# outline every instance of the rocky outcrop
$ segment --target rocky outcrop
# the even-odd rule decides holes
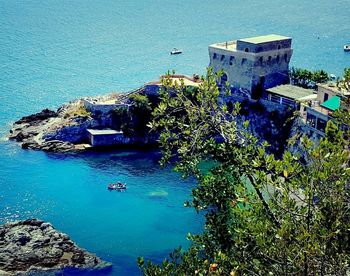
[[[137,145],[155,144],[157,136],[146,133],[139,134],[137,131],[141,124],[143,128],[146,128],[146,122],[140,122],[140,117],[144,116],[143,113],[133,116],[128,113],[130,109],[125,109],[126,104],[123,105],[122,113],[114,112],[100,112],[97,110],[91,111],[87,110],[84,104],[85,100],[81,99],[69,103],[61,107],[56,111],[45,109],[38,113],[24,117],[14,123],[8,137],[21,145],[23,149],[28,149],[41,150],[51,152],[72,152],[81,151],[90,148],[87,129],[99,129],[108,128],[120,130],[124,125],[129,125],[129,130],[135,128],[136,131],[130,131],[125,139],[116,142],[113,146],[130,144]],[[109,99],[106,97],[95,97],[96,100],[90,99],[92,102]],[[115,99],[122,96],[124,102],[129,99],[121,94],[114,94]],[[127,123],[122,121],[122,116],[126,116],[129,121]]]
[[[45,109],[40,112],[35,114],[23,117],[19,120],[15,122],[15,124],[19,124],[28,123],[32,124],[36,122],[39,122],[52,117],[57,117],[58,115],[58,113],[54,111],[47,109]]]
[[[96,126],[96,121],[86,114],[81,114],[81,105],[79,101],[76,101],[58,108],[57,112],[51,110],[45,109],[38,113],[24,117],[14,123],[9,135],[9,139],[14,140],[21,144],[22,148],[27,149],[42,150],[52,152],[66,152],[79,151],[83,149],[82,145],[77,146],[75,144],[84,143],[86,139],[86,128]]]
[[[103,261],[99,258],[83,249],[79,248],[66,234],[58,232],[50,223],[35,219],[21,221],[7,224],[0,226],[0,275],[26,275],[35,272],[51,272],[60,271],[67,268],[89,270],[107,270],[111,268],[111,263]]]

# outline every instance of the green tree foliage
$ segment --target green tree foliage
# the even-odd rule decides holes
[[[292,84],[305,88],[310,88],[315,89],[317,88],[316,84],[319,83],[325,83],[330,80],[330,75],[329,77],[328,73],[323,70],[310,71],[306,69],[294,68],[294,67],[290,70],[290,74],[291,82]]]
[[[151,118],[152,109],[151,104],[147,96],[142,94],[137,93],[130,96],[130,98],[132,105],[130,109],[130,110],[132,117],[131,128],[136,136],[141,136],[141,137],[145,135],[149,132],[149,127],[148,129],[147,124],[150,122]]]
[[[125,108],[118,108],[112,111],[112,127],[117,130],[123,130],[124,133],[127,134],[127,131],[129,127],[131,120],[131,115],[129,111]]]
[[[297,156],[287,151],[278,159],[272,154],[267,154],[268,144],[261,143],[247,131],[249,123],[245,122],[243,127],[239,128],[235,120],[239,113],[239,103],[229,110],[225,105],[218,105],[219,91],[216,84],[217,77],[209,68],[207,76],[202,78],[203,83],[190,98],[184,84],[173,84],[169,77],[164,79],[164,89],[160,92],[161,102],[153,113],[154,119],[150,125],[153,130],[161,131],[160,141],[163,151],[162,165],[175,162],[176,169],[186,175],[194,175],[198,181],[198,185],[192,192],[192,201],[186,203],[205,215],[206,220],[203,234],[189,235],[191,246],[187,251],[176,250],[160,266],[139,257],[138,264],[145,275],[284,275],[295,274],[314,275],[345,274],[349,266],[350,241],[349,168],[349,152],[344,149],[343,132],[331,123],[327,127],[327,135],[316,148],[311,141],[304,136],[303,143],[306,159],[303,164]],[[215,161],[209,172],[202,172],[199,165],[206,160]]]
[[[344,89],[348,91],[350,91],[350,68],[345,68],[344,70],[344,74],[342,79],[337,81],[337,86],[342,89]]]
[[[123,130],[124,134],[129,137],[135,136],[142,137],[148,134],[149,130],[147,126],[151,119],[151,115],[152,109],[151,104],[147,96],[138,93],[130,96],[131,107],[128,109],[123,108],[119,108],[113,111],[112,116],[112,127],[115,129],[119,129]]]
[[[344,132],[346,136],[344,140],[348,141],[347,146],[347,148],[349,148],[350,140],[350,124],[349,126],[350,118],[350,68],[345,68],[343,77],[341,81],[338,81],[338,87],[348,95],[347,97],[343,97],[343,99],[341,103],[340,108],[334,113],[332,115],[336,120],[340,127]]]
[[[151,104],[147,96],[139,93],[135,93],[137,94],[133,94],[129,97],[132,102],[133,107],[139,112],[148,112],[152,110],[151,108]]]

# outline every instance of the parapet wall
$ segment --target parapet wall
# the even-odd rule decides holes
[[[112,111],[116,109],[129,109],[130,105],[128,104],[122,103],[118,103],[112,104],[102,103],[91,101],[84,99],[83,98],[82,102],[85,108],[89,111],[93,113],[97,113],[99,112],[104,113],[104,114]]]
[[[283,39],[285,40],[281,40],[257,44],[239,40],[237,42],[237,50],[240,51],[258,53],[269,51],[284,49],[290,49],[291,47],[291,39]]]

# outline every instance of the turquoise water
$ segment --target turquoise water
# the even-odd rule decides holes
[[[290,65],[315,69],[322,69],[340,76],[345,66],[350,66],[350,54],[342,51],[343,44],[350,43],[349,11],[350,0],[328,1],[274,0],[173,1],[166,0],[144,1],[138,0],[120,1],[59,0],[38,1],[0,0],[0,135],[4,136],[12,122],[24,115],[39,111],[45,107],[56,108],[62,103],[79,97],[99,94],[110,91],[124,91],[136,88],[148,81],[153,80],[168,70],[176,69],[179,74],[204,73],[209,61],[207,47],[211,43],[263,34],[274,33],[291,36],[293,40],[294,54]],[[0,147],[0,222],[32,217],[36,217],[50,221],[59,229],[68,233],[79,245],[114,263],[113,275],[133,275],[138,273],[135,263],[136,257],[140,255],[157,260],[164,258],[170,250],[181,244],[186,245],[186,233],[200,231],[202,219],[191,210],[182,207],[194,184],[191,180],[183,181],[169,170],[162,170],[157,166],[158,154],[153,152],[142,152],[134,151],[66,156],[22,150],[12,142],[2,141]],[[124,193],[115,193],[106,191],[106,183],[119,178],[128,183],[130,188]],[[168,52],[174,47],[184,49],[183,55],[171,56]]]
[[[202,219],[193,210],[183,207],[194,181],[185,181],[169,169],[159,170],[158,165],[159,154],[153,151],[119,151],[83,154],[70,156],[29,151],[24,151],[13,145],[5,144],[7,151],[2,151],[2,160],[1,171],[0,222],[35,217],[49,221],[57,228],[67,233],[81,246],[95,253],[104,259],[113,262],[113,274],[118,275],[137,274],[136,258],[141,255],[159,262],[179,245],[187,245],[185,238],[188,232],[199,233]],[[128,184],[128,188],[125,192],[107,191],[107,184],[116,179]]]

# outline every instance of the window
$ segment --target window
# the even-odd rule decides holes
[[[280,56],[278,54],[276,59],[277,63],[279,63],[280,59]]]
[[[320,131],[325,132],[325,130],[327,122],[319,118],[317,118],[317,129]]]
[[[245,48],[244,50],[245,52],[249,52],[249,48]]]
[[[284,105],[289,106],[294,108],[295,106],[295,102],[292,100],[287,98],[283,98],[282,96],[282,102],[281,100],[282,105]]]
[[[272,58],[270,55],[268,58],[268,62],[270,65]]]
[[[326,92],[324,95],[324,99],[323,100],[324,102],[328,100],[329,96]]]
[[[312,127],[315,128],[316,124],[316,117],[313,115],[309,113],[307,113],[307,124]]]
[[[263,63],[263,57],[260,57],[259,60],[259,65],[262,65]]]
[[[213,55],[213,59],[216,59],[217,58],[217,54],[215,52]]]
[[[285,62],[288,62],[288,55],[286,54],[285,53],[284,58]]]
[[[223,61],[225,57],[225,55],[222,55],[221,57],[221,61]]]
[[[278,103],[279,105],[281,98],[279,96],[272,94],[271,95],[270,101],[273,102]]]
[[[247,59],[246,58],[242,58],[241,65],[244,65],[246,63]]]
[[[231,56],[230,59],[229,64],[232,65],[233,65],[233,63],[235,60],[234,56]]]
[[[281,49],[281,44],[279,44],[278,47],[278,49]]]
[[[220,85],[226,85],[226,83],[228,79],[227,75],[225,72],[221,77],[220,83],[222,84]]]

